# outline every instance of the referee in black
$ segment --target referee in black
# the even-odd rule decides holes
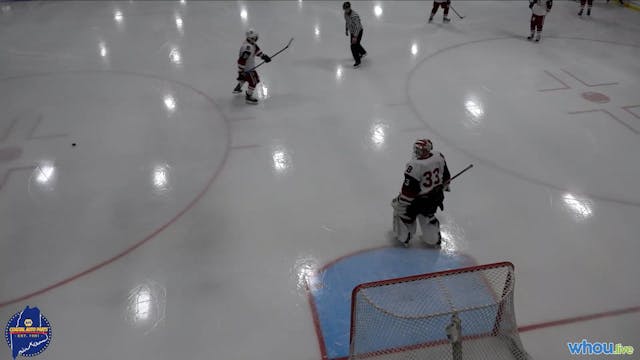
[[[360,66],[361,60],[367,53],[360,43],[363,35],[363,30],[359,16],[356,11],[352,10],[350,2],[344,2],[342,7],[344,12],[345,24],[345,33],[348,37],[350,32],[351,36],[351,49],[355,62],[354,67],[356,68]]]

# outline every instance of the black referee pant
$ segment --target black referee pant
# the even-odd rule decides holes
[[[363,30],[360,30],[360,31],[357,36],[357,39],[355,43],[351,43],[351,50],[354,60],[358,63],[360,62],[362,55],[363,55],[367,53],[360,43],[363,35]],[[353,38],[353,34],[351,38],[352,39]]]

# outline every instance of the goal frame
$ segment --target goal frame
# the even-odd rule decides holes
[[[506,267],[512,269],[508,274],[501,294],[497,294],[484,275],[481,277],[483,281],[491,291],[491,295],[496,303],[499,304],[494,323],[493,330],[485,333],[462,337],[462,340],[469,340],[493,336],[497,336],[504,311],[505,302],[501,300],[506,296],[513,283],[513,279],[512,275],[516,269],[511,262],[499,262],[488,264],[471,266],[429,273],[376,281],[359,284],[352,290],[351,299],[351,307],[349,345],[350,355],[353,350],[353,343],[355,332],[355,328],[357,297],[358,292],[364,289],[422,280],[458,274],[474,272],[480,272],[484,270]],[[449,341],[443,339],[410,346],[394,348],[387,351],[393,353],[441,345]],[[349,354],[346,359],[350,358]]]

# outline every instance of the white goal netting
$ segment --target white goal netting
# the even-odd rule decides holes
[[[514,310],[514,270],[512,264],[505,262],[362,284],[353,289],[350,343],[350,359],[404,359],[473,360],[530,359],[523,348],[518,334]]]

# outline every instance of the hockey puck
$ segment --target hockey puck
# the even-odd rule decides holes
[[[74,147],[76,146],[76,143],[73,143],[71,144],[73,148]]]

